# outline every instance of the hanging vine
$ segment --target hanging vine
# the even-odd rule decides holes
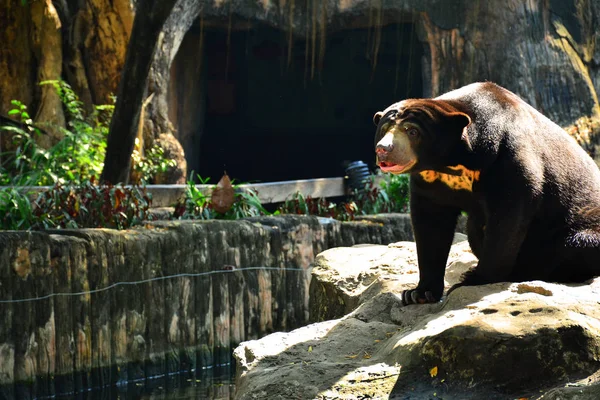
[[[380,49],[383,18],[383,9],[382,0],[372,0],[375,4],[375,10],[374,33],[374,37],[372,47],[372,70],[374,75],[377,64],[378,54]]]
[[[383,0],[369,0],[367,39],[366,56],[368,60],[370,60],[372,68],[371,81],[374,77],[374,75],[377,65],[378,56],[381,44],[381,40],[383,20]]]
[[[288,68],[291,64],[292,56],[293,43],[294,21],[295,0],[290,0],[290,3],[288,7],[289,16],[288,39],[287,64]]]
[[[326,46],[327,17],[327,1],[322,1],[321,13],[320,17],[320,27],[319,31],[320,37],[319,49],[318,64],[319,72],[323,69]]]
[[[394,97],[397,97],[398,86],[400,81],[400,75],[402,59],[404,39],[404,32],[403,25],[399,24],[396,24],[396,40],[397,44],[396,53],[395,78],[394,91]],[[402,10],[400,16],[400,21],[402,21],[403,15]]]
[[[312,0],[312,8],[311,31],[311,75],[310,73],[311,80],[314,79],[315,66],[316,56],[316,51],[317,29],[317,2],[320,0]]]
[[[201,11],[198,18],[199,18],[200,31],[199,36],[199,52],[198,69],[198,73],[200,74],[202,70],[204,59],[204,16],[202,11]]]
[[[304,87],[306,87],[308,80],[308,64],[310,51],[310,45],[309,34],[308,30],[310,26],[310,1],[306,0],[306,13],[305,11],[306,18],[306,30],[307,28],[306,36],[304,52]]]
[[[225,80],[228,81],[228,75],[230,58],[231,44],[232,22],[232,1],[230,1],[229,4],[229,10],[228,14],[229,14],[227,31],[226,46],[226,54],[225,75]]]

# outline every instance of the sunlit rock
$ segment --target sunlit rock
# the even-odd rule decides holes
[[[600,391],[596,385],[600,368],[600,279],[577,285],[566,285],[535,281],[519,283],[505,283],[459,288],[437,304],[402,306],[400,292],[418,281],[415,245],[406,241],[387,246],[358,246],[328,250],[319,255],[314,269],[310,303],[313,321],[335,314],[337,319],[326,320],[291,332],[274,334],[259,340],[242,343],[234,352],[238,363],[236,386],[237,399],[260,398],[260,392],[276,399],[293,384],[308,398],[328,399],[378,398],[405,399],[441,398],[446,399],[505,399],[510,398],[595,399]],[[460,279],[460,275],[478,262],[465,241],[452,246],[446,274],[446,289]]]

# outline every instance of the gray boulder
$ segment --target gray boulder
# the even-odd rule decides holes
[[[244,342],[234,352],[237,361],[236,398],[243,399],[273,398],[334,399],[425,399],[432,398],[455,399],[597,399],[600,391],[597,381],[600,368],[600,278],[583,285],[562,285],[537,281],[518,283],[505,283],[459,288],[438,304],[402,306],[399,295],[402,290],[415,284],[418,279],[414,243],[402,242],[388,246],[359,246],[327,250],[317,257],[311,285],[311,311],[320,312],[314,320],[331,315],[346,314],[286,333],[276,333],[259,340]],[[452,246],[446,278],[447,287],[458,281],[462,273],[477,263],[465,241]]]

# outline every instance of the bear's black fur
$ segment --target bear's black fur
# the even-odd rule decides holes
[[[433,99],[408,99],[392,105],[373,117],[377,128],[375,143],[378,163],[382,170],[393,173],[410,173],[410,212],[418,253],[420,280],[416,289],[406,291],[402,297],[406,304],[438,301],[443,294],[445,269],[458,215],[465,210],[468,214],[467,230],[470,246],[479,260],[477,267],[465,276],[461,285],[474,285],[504,281],[520,281],[536,279],[560,282],[584,281],[600,273],[600,171],[589,155],[562,129],[511,92],[491,82],[471,84]]]

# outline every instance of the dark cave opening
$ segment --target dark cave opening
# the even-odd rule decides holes
[[[222,30],[204,30],[201,43],[198,29],[190,31],[182,44],[171,71],[170,115],[186,153],[188,169],[217,182],[224,170],[238,182],[262,182],[343,176],[346,162],[362,160],[374,168],[373,133],[372,117],[374,113],[403,98],[423,96],[421,64],[424,51],[411,23],[398,23],[381,27],[375,69],[373,65],[373,51],[368,51],[373,31],[366,28],[339,31],[328,35],[321,65],[316,67],[311,79],[313,55],[309,48],[308,55],[305,40],[296,40],[288,53],[288,38],[279,30],[265,26],[229,32]]]

